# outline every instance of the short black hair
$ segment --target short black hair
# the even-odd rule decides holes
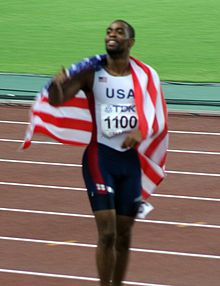
[[[116,19],[118,20],[114,20],[113,23],[116,22],[122,22],[123,23],[128,27],[129,37],[133,39],[135,38],[135,30],[131,24],[130,25],[127,21],[120,19]]]

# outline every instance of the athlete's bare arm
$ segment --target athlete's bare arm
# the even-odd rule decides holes
[[[94,71],[90,69],[90,70],[83,71],[73,77],[68,77],[64,69],[62,69],[59,74],[54,77],[51,84],[48,89],[49,96],[49,103],[52,105],[59,105],[75,96],[78,91],[81,90],[86,91],[84,92],[91,90],[94,75]]]

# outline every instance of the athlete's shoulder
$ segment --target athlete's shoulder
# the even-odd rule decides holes
[[[106,55],[96,55],[94,56],[93,56],[85,58],[78,62],[72,64],[67,71],[68,75],[71,77],[75,76],[77,74],[87,71],[95,70],[99,70],[102,66],[104,61],[105,61]]]

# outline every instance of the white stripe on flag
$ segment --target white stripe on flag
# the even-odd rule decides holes
[[[62,141],[62,139],[64,140],[82,143],[87,145],[90,140],[91,136],[91,132],[87,132],[87,131],[73,129],[67,128],[61,128],[56,126],[49,123],[44,122],[38,117],[36,115],[33,122],[36,128],[36,126],[41,126],[45,128],[51,133]]]

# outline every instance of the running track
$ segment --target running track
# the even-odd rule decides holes
[[[81,174],[81,159],[82,149],[58,144],[43,136],[35,136],[36,143],[23,153],[18,151],[27,126],[28,108],[16,106],[0,106],[0,268],[0,285],[9,286],[93,286],[98,285],[94,257],[97,234],[94,219],[90,210]],[[129,268],[124,285],[185,286],[219,286],[220,276],[220,129],[220,118],[215,116],[183,115],[170,114],[169,118],[170,140],[167,167],[167,177],[150,200],[156,209],[144,220],[140,220],[135,223]]]

